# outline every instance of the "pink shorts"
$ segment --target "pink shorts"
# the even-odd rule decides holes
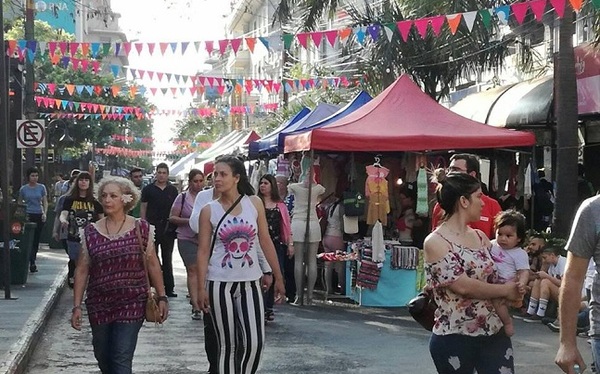
[[[328,235],[324,236],[324,237],[322,241],[325,252],[334,252],[337,250],[342,250],[342,252],[345,248],[344,242],[342,237]]]

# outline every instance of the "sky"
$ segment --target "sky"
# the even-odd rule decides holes
[[[113,11],[120,14],[119,25],[130,41],[149,42],[172,42],[217,40],[225,38],[225,16],[229,14],[229,1],[225,0],[113,0],[111,4]],[[146,51],[139,57],[136,52],[129,55],[129,67],[135,69],[185,75],[192,75],[207,68],[204,62],[207,56],[202,42],[201,53],[196,52],[192,44],[182,56],[179,46],[174,54],[168,49],[164,56],[161,55],[158,46],[152,56]],[[154,125],[155,151],[166,151],[175,147],[167,140],[173,137],[173,124],[179,117],[154,116]],[[147,94],[150,101],[160,109],[185,109],[192,100],[191,95],[178,95],[173,97],[170,93],[164,97],[160,92],[154,96]],[[184,87],[183,83],[179,84],[173,80],[169,83],[160,83],[155,76],[152,81],[147,78],[138,82],[148,87]]]

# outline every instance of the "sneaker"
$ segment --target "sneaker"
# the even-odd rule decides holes
[[[31,264],[33,265],[30,265],[29,269],[31,273],[35,273],[38,272],[37,266],[35,264]]]
[[[547,324],[547,326],[551,331],[556,332],[560,332],[560,324],[556,321]]]
[[[523,321],[529,323],[541,323],[542,321],[542,317],[537,315],[533,315],[533,316],[525,318],[523,318]]]
[[[202,312],[198,310],[193,310],[192,313],[192,317],[191,315],[192,320],[202,320]]]
[[[514,313],[513,318],[517,319],[524,320],[527,318],[530,318],[534,316],[530,314],[526,313],[521,313],[515,314]]]

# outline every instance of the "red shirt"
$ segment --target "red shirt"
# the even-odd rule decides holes
[[[498,213],[502,211],[502,210],[499,204],[496,200],[485,195],[482,195],[482,200],[484,204],[481,215],[480,220],[469,224],[470,228],[478,229],[485,233],[488,238],[491,239],[495,237],[494,224],[494,219]],[[433,208],[431,224],[432,222],[432,230],[438,227],[443,214],[443,212],[438,202]]]

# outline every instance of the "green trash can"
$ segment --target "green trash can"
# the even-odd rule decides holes
[[[29,256],[32,249],[34,233],[37,225],[36,223],[26,222],[24,225],[22,233],[16,246],[11,249],[11,254],[10,258],[11,266],[11,284],[18,285],[26,284],[29,271]]]

